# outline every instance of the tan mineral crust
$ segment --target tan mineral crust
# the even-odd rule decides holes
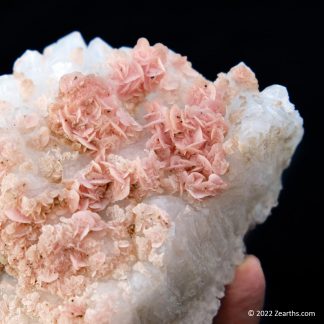
[[[243,236],[256,223],[263,222],[276,204],[281,187],[281,175],[303,135],[302,120],[290,101],[285,87],[273,85],[260,92],[255,74],[242,62],[226,73],[220,73],[215,82],[209,81],[193,69],[187,59],[161,44],[150,45],[146,39],[140,38],[134,48],[113,49],[98,37],[86,45],[79,32],[74,32],[46,48],[43,53],[28,50],[15,62],[13,74],[0,76],[0,324],[40,323],[75,324],[80,323],[117,324],[210,323],[219,308],[225,285],[232,280],[235,268],[244,258]]]

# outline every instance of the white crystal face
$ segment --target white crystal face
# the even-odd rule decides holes
[[[241,62],[226,74],[220,73],[215,82],[209,81],[193,69],[187,59],[160,44],[151,46],[146,39],[140,39],[134,48],[113,49],[98,37],[86,45],[79,33],[74,32],[46,48],[43,53],[28,51],[15,62],[13,74],[0,77],[0,319],[1,323],[209,323],[217,312],[224,293],[224,286],[232,280],[235,266],[242,262],[244,255],[243,236],[256,223],[263,222],[276,204],[281,187],[281,176],[303,135],[302,120],[292,104],[284,87],[275,84],[260,92],[253,72]]]

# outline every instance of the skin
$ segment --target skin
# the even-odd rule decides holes
[[[260,261],[255,256],[249,255],[239,267],[237,268],[233,282],[226,287],[225,296],[221,303],[221,307],[218,314],[214,320],[213,324],[256,324],[260,322],[260,317],[248,315],[248,311],[252,310],[256,313],[257,310],[262,310],[264,301],[265,287],[265,281],[264,274],[261,267]]]

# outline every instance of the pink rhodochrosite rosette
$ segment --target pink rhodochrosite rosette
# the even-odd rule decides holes
[[[113,49],[97,37],[87,46],[79,33],[74,32],[45,49],[43,53],[28,51],[15,62],[13,74],[0,77],[0,270],[0,323],[209,323],[218,310],[224,287],[233,277],[234,270],[244,257],[243,236],[251,226],[264,220],[276,204],[281,185],[281,176],[302,136],[302,119],[291,104],[285,87],[274,85],[260,92],[254,73],[241,62],[226,74],[220,73],[215,82],[209,81],[193,69],[187,59],[161,44],[151,45],[142,37],[133,48]]]

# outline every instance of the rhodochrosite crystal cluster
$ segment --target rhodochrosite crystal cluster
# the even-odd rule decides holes
[[[276,202],[281,186],[280,178],[302,136],[302,120],[290,102],[285,87],[274,85],[260,92],[254,73],[241,62],[226,74],[220,73],[215,82],[209,81],[193,69],[187,59],[161,44],[152,45],[144,38],[139,39],[134,48],[113,49],[98,37],[86,45],[79,33],[74,32],[45,49],[43,53],[28,51],[15,62],[13,74],[0,76],[0,323],[20,323],[209,323],[218,310],[225,285],[231,281],[235,268],[244,258],[243,236],[250,227],[265,219]]]

